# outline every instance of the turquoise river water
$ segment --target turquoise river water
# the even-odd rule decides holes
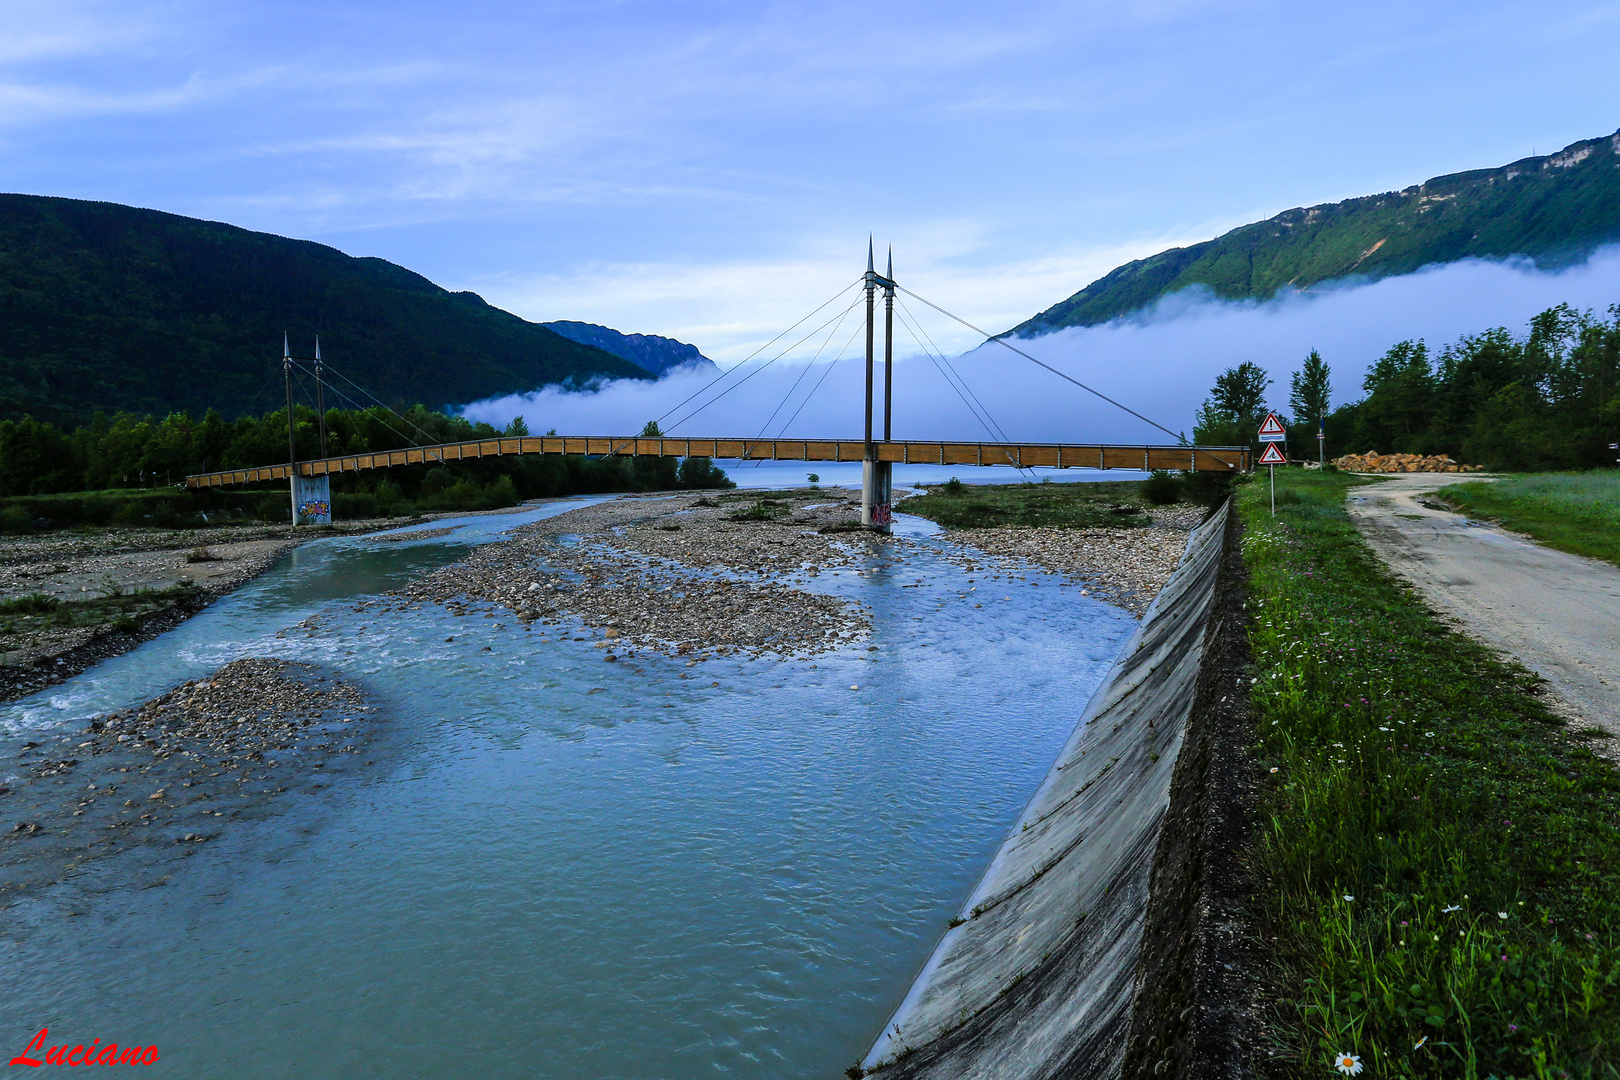
[[[0,731],[46,731],[137,702],[243,655],[315,661],[364,684],[379,699],[379,738],[324,791],[290,793],[268,817],[238,825],[178,863],[160,884],[89,889],[71,879],[0,912],[0,1060],[17,1053],[42,1026],[57,1038],[158,1046],[153,1076],[259,1078],[555,1078],[836,1077],[864,1052],[1029,798],[1135,621],[1036,571],[1009,578],[946,558],[930,524],[902,516],[898,537],[859,566],[821,575],[815,587],[867,604],[876,621],[872,641],[811,660],[713,660],[693,668],[661,656],[608,665],[589,642],[545,640],[429,605],[380,617],[343,603],[389,590],[517,524],[579,505],[565,502],[510,516],[473,517],[447,538],[386,544],[360,537],[317,540],[172,632],[36,697],[0,707]],[[319,612],[316,629],[279,634]]]

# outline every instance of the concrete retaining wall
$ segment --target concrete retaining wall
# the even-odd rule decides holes
[[[1227,530],[1230,503],[1192,535],[1182,562],[1088,705],[1082,720],[960,914],[962,923],[948,931],[862,1064],[885,1077],[1008,1080],[1053,1077],[1118,1077],[1127,1038],[1151,872],[1187,719],[1193,703]]]

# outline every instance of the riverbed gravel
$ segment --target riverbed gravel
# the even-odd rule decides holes
[[[1080,585],[1084,593],[1123,607],[1140,618],[1172,574],[1185,550],[1189,534],[1208,513],[1201,507],[1178,505],[1149,511],[1154,523],[1150,528],[1115,529],[1111,528],[1069,529],[1037,527],[950,530],[946,535],[951,540],[996,558],[1009,573],[1021,561],[1063,576]]]
[[[836,649],[870,635],[871,615],[862,605],[802,587],[832,568],[850,565],[864,548],[885,541],[857,529],[858,503],[842,488],[786,492],[698,493],[625,498],[585,507],[513,530],[506,541],[479,548],[462,560],[417,580],[385,603],[437,602],[459,615],[472,615],[472,604],[494,604],[509,610],[527,627],[580,623],[603,636],[604,659],[614,660],[640,649],[696,658],[739,654],[809,656]]]
[[[121,851],[142,849],[150,862],[216,839],[234,820],[257,816],[288,790],[323,786],[322,779],[364,752],[376,734],[375,708],[359,686],[312,665],[263,657],[235,660],[202,679],[188,681],[136,707],[100,715],[75,732],[42,734],[15,742],[0,767],[0,909],[28,891],[53,883],[79,864]]]

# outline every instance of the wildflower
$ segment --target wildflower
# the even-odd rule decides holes
[[[1277,767],[1273,767],[1269,770],[1272,775],[1279,771]]]
[[[1415,1044],[1412,1048],[1414,1051],[1423,1047],[1428,1040],[1429,1036],[1426,1035]]]
[[[1335,1056],[1334,1066],[1343,1074],[1349,1076],[1359,1075],[1363,1069],[1359,1056],[1341,1052]]]
[[[1399,921],[1399,925],[1403,927],[1409,925],[1408,921]]]
[[[1504,911],[1498,911],[1499,918],[1504,920],[1508,918],[1508,913]]]
[[[1353,902],[1356,898],[1352,895],[1348,894],[1344,894],[1343,899],[1347,902]]]
[[[1518,1029],[1518,1026],[1514,1024],[1509,1024],[1508,1029],[1509,1033],[1516,1033]]]
[[[1461,910],[1460,905],[1453,905],[1442,908],[1442,912],[1447,914]]]

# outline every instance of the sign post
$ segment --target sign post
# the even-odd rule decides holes
[[[1258,429],[1258,440],[1268,444],[1259,460],[1259,464],[1265,464],[1270,467],[1271,513],[1275,517],[1275,465],[1286,464],[1287,458],[1281,451],[1278,445],[1286,440],[1286,431],[1279,418],[1274,412],[1269,412]]]
[[[1281,452],[1276,442],[1267,445],[1258,463],[1268,465],[1270,469],[1271,513],[1275,517],[1275,465],[1280,464],[1286,464],[1287,459]]]

